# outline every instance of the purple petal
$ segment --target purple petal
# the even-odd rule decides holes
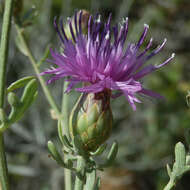
[[[162,99],[166,99],[164,97],[157,93],[150,90],[146,89],[143,88],[142,90],[137,93],[143,94],[154,98]]]
[[[167,40],[166,38],[165,38],[162,44],[157,47],[156,50],[154,50],[151,54],[146,57],[146,60],[148,60],[152,57],[160,52],[164,46]]]
[[[73,81],[69,83],[66,90],[65,89],[65,93],[69,93],[78,82],[79,84],[79,81]]]
[[[73,29],[72,25],[72,21],[70,17],[69,22],[69,26],[70,32],[74,42],[76,42],[76,41]]]
[[[150,48],[152,46],[153,38],[151,38],[146,48],[145,49],[138,57],[139,58],[145,55],[145,54]]]
[[[115,90],[121,90],[128,93],[131,92],[129,93],[134,93],[140,91],[142,88],[141,84],[139,83],[141,82],[133,81],[132,79],[132,82],[127,81],[123,82],[112,82],[112,89]]]
[[[63,25],[63,18],[61,18],[60,21],[60,25],[61,31],[66,41],[68,41],[68,38],[65,32]]]
[[[98,83],[91,85],[80,88],[76,88],[77,91],[87,93],[97,93],[103,91],[104,87],[99,83]]]
[[[136,106],[134,102],[133,96],[129,95],[128,93],[124,92],[124,94],[129,103],[134,111],[136,111]]]
[[[173,53],[170,58],[169,57],[166,61],[159,65],[150,65],[145,67],[141,70],[138,72],[133,76],[135,80],[137,80],[143,77],[156,70],[162,67],[167,64],[174,58],[175,54]]]
[[[149,27],[147,24],[144,24],[144,29],[143,33],[140,38],[137,44],[138,49],[142,44],[147,34]]]
[[[59,37],[64,44],[64,40],[60,32],[59,28],[57,24],[57,20],[56,22],[57,18],[55,16],[54,21],[54,26],[56,30],[57,34],[58,32]]]

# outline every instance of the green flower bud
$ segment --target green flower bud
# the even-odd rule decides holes
[[[78,136],[83,144],[83,146],[84,150],[89,151],[94,151],[103,143],[107,140],[110,135],[112,129],[112,125],[113,119],[112,112],[110,106],[110,93],[109,89],[99,93],[93,94],[91,93],[87,95],[78,113],[77,114],[77,118],[72,127],[70,128],[71,136]]]

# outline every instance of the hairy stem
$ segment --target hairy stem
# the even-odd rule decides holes
[[[5,3],[5,7],[3,19],[2,30],[1,38],[0,51],[0,108],[3,108],[4,104],[5,89],[6,77],[6,69],[8,53],[9,37],[11,25],[11,20],[13,4],[13,0],[6,0]],[[0,178],[2,189],[3,190],[9,190],[8,172],[6,158],[4,144],[3,137],[3,133],[0,133]]]
[[[21,28],[17,25],[16,24],[16,29],[19,37],[24,47],[28,57],[38,78],[43,90],[46,97],[51,107],[56,113],[59,118],[61,115],[57,105],[56,104],[46,84],[42,76],[40,76],[40,72],[38,68],[37,63],[27,43],[24,36],[22,28]]]
[[[62,120],[63,126],[62,124],[63,129],[63,133],[68,137],[69,137],[69,127],[68,116],[69,118],[68,107],[69,95],[65,93],[64,93],[67,88],[68,84],[69,83],[65,81],[64,84],[63,88],[62,101],[62,111],[61,109],[63,119]],[[64,168],[64,172],[65,188],[67,190],[72,190],[72,181],[71,170]],[[65,153],[64,158],[64,160],[67,160],[67,156]]]

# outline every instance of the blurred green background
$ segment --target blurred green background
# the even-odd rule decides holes
[[[123,17],[129,17],[130,23],[128,41],[136,42],[140,34],[143,30],[143,24],[147,23],[150,27],[146,43],[152,35],[154,39],[154,47],[161,43],[165,37],[168,39],[167,44],[160,54],[153,58],[149,63],[159,64],[174,52],[176,53],[176,57],[170,64],[158,71],[146,77],[144,81],[145,86],[165,96],[166,100],[161,102],[157,100],[147,99],[143,98],[143,104],[137,104],[137,112],[133,112],[125,98],[121,97],[112,101],[112,105],[114,118],[114,126],[113,133],[109,141],[110,142],[116,139],[119,143],[119,153],[114,167],[100,174],[102,177],[102,190],[111,190],[117,188],[117,190],[162,190],[164,185],[169,181],[165,167],[167,163],[173,163],[174,157],[174,146],[179,141],[185,143],[188,151],[190,146],[187,142],[190,138],[190,136],[185,139],[185,135],[190,127],[190,110],[187,105],[185,98],[190,87],[190,16],[190,1],[188,0],[117,0],[35,0],[23,1],[23,7],[17,14],[24,15],[35,7],[34,15],[25,29],[26,36],[33,53],[37,60],[41,59],[47,46],[59,49],[60,43],[53,26],[53,18],[56,16],[63,16],[66,21],[67,16],[72,16],[75,10],[85,9],[94,14],[98,12],[102,14],[102,18],[106,19],[111,11],[113,16],[112,23],[113,24],[121,21]],[[22,121],[12,126],[5,136],[5,141],[11,181],[12,189],[17,190],[61,190],[64,188],[63,181],[63,169],[59,168],[53,160],[49,158],[46,143],[50,139],[60,145],[57,135],[56,121],[51,119],[50,108],[40,87],[39,88],[39,95],[36,101],[27,113]],[[29,61],[18,49],[15,44],[16,32],[13,24],[11,35],[8,70],[7,75],[7,85],[24,76],[35,75],[32,67]],[[57,81],[49,86],[59,106],[61,104],[61,100],[63,81]],[[189,182],[190,174],[186,174],[176,186],[176,190],[190,190]],[[70,99],[70,110],[76,99],[78,93],[72,92]],[[0,22],[2,22],[3,1],[0,1],[0,9],[1,13]],[[41,71],[50,66],[48,63],[44,62],[42,66]],[[17,4],[22,3],[18,0]]]

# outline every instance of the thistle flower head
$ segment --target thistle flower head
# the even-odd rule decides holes
[[[98,93],[108,89],[117,93],[112,93],[112,97],[117,97],[121,95],[124,95],[134,110],[136,110],[135,102],[141,102],[136,96],[137,94],[141,95],[145,95],[157,98],[161,98],[163,97],[156,93],[144,88],[142,84],[139,80],[141,79],[150,73],[162,67],[171,61],[174,56],[174,54],[162,63],[158,65],[149,64],[145,66],[146,62],[161,51],[167,41],[164,39],[163,43],[151,52],[149,54],[148,52],[152,45],[152,37],[143,51],[139,49],[143,43],[148,31],[148,25],[144,24],[144,30],[137,43],[125,43],[126,41],[128,30],[128,18],[124,19],[121,26],[117,25],[111,27],[111,14],[106,23],[102,24],[100,15],[92,16],[88,17],[87,34],[82,33],[82,24],[83,12],[81,11],[75,14],[74,18],[68,20],[68,24],[71,38],[69,38],[64,29],[62,19],[58,25],[56,18],[54,22],[55,28],[59,36],[62,43],[63,52],[61,53],[51,50],[51,54],[52,58],[51,62],[57,66],[43,72],[42,74],[51,74],[52,76],[48,83],[58,79],[68,77],[69,85],[66,91],[67,92],[74,88],[79,92],[88,93]],[[80,88],[76,88],[75,85],[82,82],[86,85]]]

